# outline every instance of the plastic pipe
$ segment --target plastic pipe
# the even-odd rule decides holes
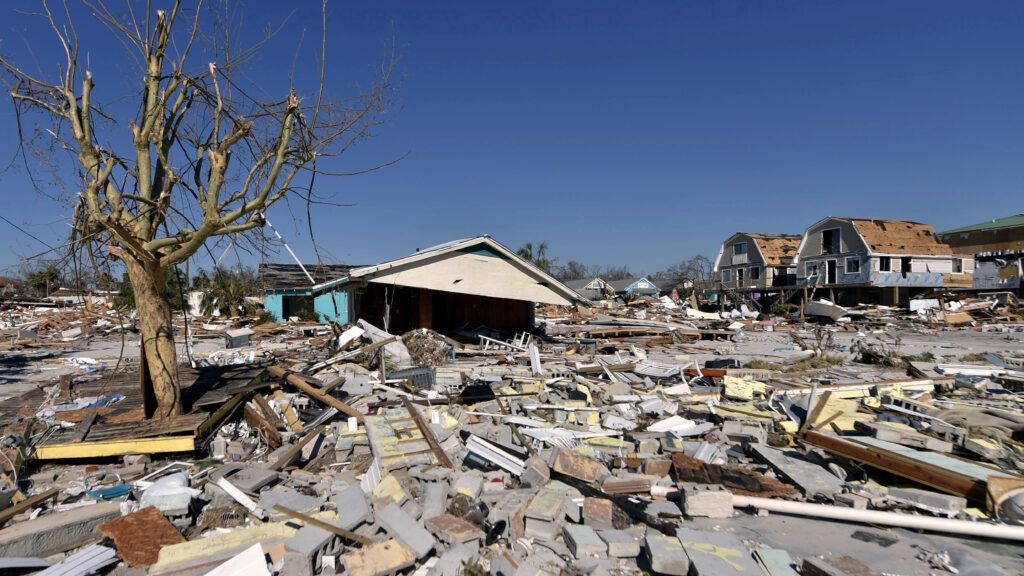
[[[827,505],[734,495],[733,506],[737,508],[752,507],[780,513],[821,518],[827,518],[852,522],[900,527],[955,534],[1019,541],[1024,541],[1024,527],[1005,524],[998,524],[871,510],[863,510]]]

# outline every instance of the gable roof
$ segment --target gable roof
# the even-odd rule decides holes
[[[798,247],[802,238],[801,234],[751,233],[743,233],[754,241],[762,256],[766,265],[779,265],[792,263],[796,255]]]
[[[965,226],[944,231],[938,234],[945,235],[957,233],[963,233],[987,230],[995,230],[1005,228],[1020,227],[1024,227],[1024,213],[1011,216],[991,220],[972,225]]]
[[[903,220],[847,218],[864,240],[872,252],[884,254],[931,255],[953,255],[952,249],[938,239],[931,225],[911,221]]]
[[[590,304],[587,299],[532,263],[524,259],[488,235],[453,241],[422,250],[407,256],[375,265],[354,269],[349,272],[349,279],[382,284],[388,284],[498,298],[562,305],[577,303]],[[507,281],[511,278],[516,278],[513,271],[525,276],[524,280],[514,284]],[[429,274],[417,269],[431,265]]]
[[[608,281],[608,284],[617,292],[622,292],[626,290],[634,284],[642,280],[646,280],[654,286],[654,282],[647,277],[641,276],[642,277],[637,277],[618,280]],[[655,284],[655,288],[651,289],[646,288],[641,290],[657,290],[657,286]]]

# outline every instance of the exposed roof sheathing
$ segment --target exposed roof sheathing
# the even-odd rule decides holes
[[[797,234],[779,234],[747,233],[746,235],[753,239],[762,254],[766,265],[779,265],[792,263],[796,255],[802,236]]]
[[[954,254],[952,249],[938,239],[931,225],[909,221],[899,220],[867,219],[851,218],[849,220],[864,239],[873,253],[884,254],[931,255],[941,256]]]
[[[308,289],[312,287],[308,277],[297,264],[260,264],[258,271],[259,277],[264,286],[269,289],[285,290],[294,289]],[[331,264],[305,264],[306,269],[313,278],[316,285],[346,277],[351,269],[358,267],[353,265]]]

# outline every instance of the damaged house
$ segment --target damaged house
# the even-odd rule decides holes
[[[949,230],[939,234],[940,239],[951,247],[956,254],[974,258],[975,264],[972,287],[977,290],[994,291],[1010,291],[1020,295],[1024,294],[1021,288],[1021,278],[1024,271],[1024,214],[1015,215]]]
[[[342,278],[346,277],[353,266],[348,265],[280,264],[261,264],[257,272],[264,287],[264,308],[278,321],[286,320],[291,317],[316,315],[321,322],[337,321],[346,324],[348,316],[348,295],[338,287]]]
[[[589,300],[604,300],[615,294],[614,288],[606,281],[599,277],[565,281],[565,285],[572,289]]]
[[[362,318],[393,333],[424,327],[447,333],[482,328],[511,332],[527,330],[534,326],[534,308],[537,303],[561,305],[586,304],[588,300],[489,236],[480,236],[451,242],[419,251],[405,257],[375,265],[344,269],[344,276],[303,288],[304,302],[312,301],[315,311],[327,311],[326,318],[343,324]],[[295,299],[291,308],[282,308],[284,315],[295,308]],[[334,314],[334,303],[338,304],[338,313]],[[287,293],[286,297],[295,298],[295,294]]]
[[[765,300],[785,299],[785,289],[796,286],[796,273],[794,261],[802,237],[796,234],[746,233],[735,233],[723,243],[714,264],[714,275],[720,285],[719,291],[733,295],[733,299],[740,301],[750,299],[760,304]]]
[[[807,288],[812,286],[818,297],[826,297],[839,304],[874,303],[891,305],[907,301],[912,295],[942,288],[970,288],[974,263],[972,257],[954,254],[952,248],[939,239],[930,225],[903,220],[827,217],[809,227],[804,234],[796,257],[797,283]]]

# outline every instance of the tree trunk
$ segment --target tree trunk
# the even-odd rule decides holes
[[[144,361],[140,361],[141,381],[151,389],[142,391],[144,397],[151,396],[157,403],[151,417],[160,418],[181,414],[183,410],[177,372],[177,359],[173,336],[171,309],[166,290],[164,270],[157,265],[128,258],[125,263],[134,294],[143,346]]]

